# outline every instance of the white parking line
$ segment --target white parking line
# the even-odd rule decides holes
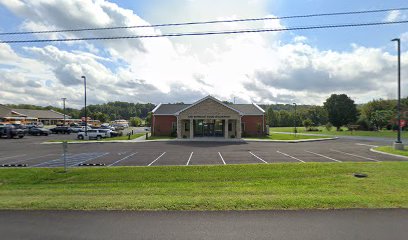
[[[321,157],[332,160],[338,162],[342,162],[342,161],[329,157],[321,154],[310,151],[305,150],[305,152],[307,152]]]
[[[162,154],[149,164],[146,166],[150,166],[164,155],[166,152],[163,152]]]
[[[191,152],[191,153],[188,160],[186,164],[186,166],[188,166],[193,154],[193,152]]]
[[[48,156],[55,155],[59,155],[57,154],[46,154],[48,155],[39,156],[26,159],[20,160],[15,162],[11,162],[15,164],[18,163],[25,161],[36,159]]]
[[[303,163],[304,163],[306,162],[302,160],[288,154],[278,151],[276,152],[279,153],[283,155],[291,158],[299,161]]]
[[[21,155],[17,155],[13,156],[5,157],[0,158],[0,161],[12,158],[20,157],[25,156],[28,154],[23,154]]]
[[[267,162],[253,153],[251,152],[249,152],[249,153],[261,161],[265,163],[269,163]]]
[[[108,167],[112,166],[130,157],[136,154],[138,152],[135,152],[127,156],[112,163],[108,165]]]
[[[218,152],[219,155],[224,165],[226,165],[226,164],[220,152]]]
[[[76,166],[85,162],[86,162],[99,158],[108,154],[110,153],[108,152],[106,153],[104,153],[104,154],[93,157],[90,158],[80,162],[77,162],[68,166],[69,167],[71,167]]]
[[[377,162],[381,162],[381,161],[371,158],[358,155],[345,152],[337,150],[331,149],[329,150],[332,151],[342,153],[348,155],[353,156],[364,159],[373,161]]]
[[[377,147],[379,146],[367,144],[360,143],[356,143],[356,145],[366,146],[373,147]]]

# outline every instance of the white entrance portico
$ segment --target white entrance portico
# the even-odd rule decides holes
[[[236,138],[241,138],[241,118],[243,114],[239,111],[233,108],[211,96],[208,96],[180,111],[175,114],[177,118],[177,138],[184,138],[211,137]]]

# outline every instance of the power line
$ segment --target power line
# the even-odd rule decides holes
[[[322,13],[302,15],[297,15],[278,17],[249,18],[240,19],[222,20],[202,21],[192,22],[170,23],[159,24],[147,25],[123,26],[110,27],[90,28],[69,29],[57,30],[31,31],[14,32],[10,32],[0,33],[0,35],[13,35],[36,34],[51,33],[72,32],[91,31],[108,30],[123,29],[140,28],[163,27],[194,25],[214,24],[221,23],[246,22],[254,21],[277,20],[288,19],[317,17],[328,16],[349,15],[364,14],[375,13],[395,11],[401,11],[408,10],[408,7],[403,7],[401,8],[379,9],[375,10],[357,11],[342,12]]]
[[[30,43],[53,42],[63,42],[76,41],[99,40],[106,40],[129,39],[147,38],[170,37],[193,36],[211,35],[234,34],[245,33],[268,32],[292,31],[299,30],[321,29],[334,28],[359,27],[373,26],[384,25],[399,24],[408,23],[408,19],[403,21],[376,22],[364,23],[359,23],[341,24],[333,25],[335,24],[328,25],[308,26],[292,27],[286,28],[264,29],[245,29],[239,30],[217,31],[194,32],[180,33],[172,33],[152,35],[144,35],[122,36],[95,37],[74,38],[56,39],[40,39],[18,40],[12,40],[0,41],[0,43]]]

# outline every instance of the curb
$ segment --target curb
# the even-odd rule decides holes
[[[107,143],[135,143],[158,142],[212,142],[229,143],[233,143],[256,142],[267,142],[290,143],[313,142],[330,140],[334,140],[338,139],[338,137],[334,137],[332,138],[323,138],[311,139],[289,140],[279,140],[257,139],[246,139],[230,141],[228,140],[218,140],[214,141],[204,140],[199,140],[201,139],[196,140],[172,139],[168,139],[146,140],[140,140],[136,141],[132,140],[126,140],[106,141],[87,141],[69,142],[66,143],[70,144],[89,144],[96,143],[100,144]],[[61,144],[64,142],[60,141],[62,142],[43,142],[40,144]]]
[[[266,140],[260,139],[245,139],[245,141],[250,142],[275,142],[288,143],[292,143],[309,142],[325,141],[328,140],[336,140],[339,138],[337,137],[334,137],[330,138],[323,138],[309,139],[291,140],[272,140],[264,139]]]
[[[399,155],[390,153],[388,153],[380,151],[374,149],[374,147],[369,149],[371,150],[370,151],[377,153],[378,153],[391,156],[398,157],[406,159],[408,159],[408,156]]]

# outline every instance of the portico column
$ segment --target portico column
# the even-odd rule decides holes
[[[190,139],[194,138],[194,132],[193,119],[190,119],[190,129],[189,127],[190,133]]]
[[[241,117],[239,117],[236,121],[236,130],[237,134],[236,136],[238,139],[241,138],[241,130],[242,132],[241,127]]]
[[[182,128],[181,120],[178,116],[177,118],[177,138],[182,138],[182,130],[181,132]]]
[[[228,119],[224,119],[226,120],[223,122],[225,122],[224,131],[224,136],[225,138],[229,138],[228,133]]]

